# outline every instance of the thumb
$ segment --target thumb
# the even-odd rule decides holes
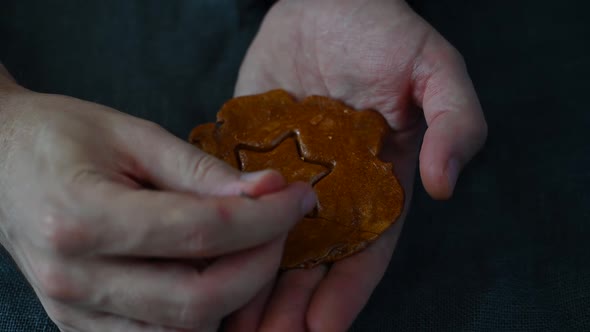
[[[464,165],[480,150],[486,140],[487,132],[487,125],[479,101],[463,60],[459,53],[439,35],[434,41],[425,46],[421,59],[421,63],[416,67],[415,84],[416,89],[414,93],[416,101],[423,109],[428,128],[425,134],[420,155],[420,171],[422,180],[426,189],[433,198],[440,199],[445,199],[451,196],[459,174]]]
[[[189,192],[205,195],[222,196],[245,195],[255,197],[280,190],[286,186],[285,180],[278,171],[267,170],[251,173],[242,173],[224,162],[186,142],[179,139],[158,126],[153,130],[146,130],[138,136],[142,137],[141,142],[135,142],[132,158],[135,162],[138,173],[133,175],[160,189]]]

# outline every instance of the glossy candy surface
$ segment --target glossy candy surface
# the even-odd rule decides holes
[[[370,110],[357,111],[327,97],[311,96],[298,103],[286,91],[274,90],[263,94],[235,98],[227,102],[217,115],[217,122],[197,126],[190,134],[190,142],[205,151],[227,162],[236,168],[248,172],[266,169],[276,169],[286,178],[287,182],[302,181],[311,183],[318,196],[318,207],[291,230],[288,237],[281,267],[285,269],[296,268],[310,268],[319,264],[333,262],[351,255],[365,248],[390,226],[401,214],[404,203],[404,192],[393,172],[393,164],[382,162],[378,157],[383,140],[390,129],[382,116],[378,112]]]

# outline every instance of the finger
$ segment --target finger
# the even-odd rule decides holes
[[[280,276],[269,303],[259,330],[263,332],[281,331],[288,332],[304,332],[308,330],[305,324],[305,316],[308,309],[309,303],[316,288],[326,273],[326,266],[319,266],[309,270],[291,270],[284,273]]]
[[[416,101],[423,109],[428,128],[425,135],[420,155],[420,167],[421,177],[426,189],[433,198],[440,199],[446,199],[452,195],[459,173],[463,167],[476,153],[484,144],[487,134],[487,125],[474,88],[463,61],[459,53],[454,49],[440,36],[436,34],[426,45],[422,54],[415,67],[414,80],[414,97]]]
[[[45,241],[62,254],[78,255],[95,253],[132,256],[190,258],[215,256],[257,246],[285,234],[315,206],[317,199],[309,184],[293,183],[283,190],[254,199],[242,197],[197,198],[191,195],[147,190],[132,190],[120,185],[108,183],[80,191],[73,207],[69,211],[51,215],[44,219]]]
[[[97,332],[102,332],[106,331],[113,332],[190,332],[195,330],[174,328],[150,324],[140,321],[129,319],[111,314],[94,311],[88,311],[72,308],[59,303],[55,303],[48,307],[47,313],[58,326],[62,332],[74,332],[78,331]],[[217,331],[217,324],[211,324],[211,326],[206,327],[198,331],[213,332]]]
[[[283,188],[286,183],[283,177],[276,171],[263,171],[252,173],[242,173],[228,164],[175,137],[163,129],[152,124],[146,127],[138,127],[136,135],[137,139],[127,142],[129,152],[136,163],[131,175],[136,176],[160,189],[190,192],[206,195],[239,195],[243,193],[253,196],[257,196]]]
[[[354,320],[368,301],[373,291],[383,276],[390,260],[402,227],[402,222],[398,222],[383,234],[376,242],[357,254],[334,264],[322,281],[313,295],[306,318],[309,331],[318,331],[341,332],[347,331]]]
[[[259,331],[259,327],[261,323],[265,309],[275,284],[274,278],[270,283],[266,285],[254,299],[244,307],[240,309],[236,312],[231,314],[223,324],[223,331],[228,332],[255,331]]]
[[[76,303],[85,307],[157,325],[200,330],[217,322],[230,313],[245,305],[266,285],[271,281],[277,271],[281,257],[284,237],[262,246],[218,259],[201,272],[187,264],[162,262],[158,263],[150,262],[108,261],[90,267],[83,286],[74,287],[88,289],[89,297]]]

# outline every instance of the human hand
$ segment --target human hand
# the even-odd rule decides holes
[[[62,331],[215,331],[222,317],[244,305],[276,274],[282,251],[282,243],[288,230],[315,205],[315,195],[308,184],[286,185],[281,175],[273,171],[242,174],[165,131],[152,123],[129,116],[106,107],[68,97],[35,93],[12,85],[9,93],[0,93],[0,242],[10,253],[33,288],[47,312]],[[206,267],[200,266],[199,259],[214,259]]]
[[[446,199],[451,196],[460,170],[482,146],[487,134],[487,127],[480,105],[461,56],[444,38],[400,0],[282,0],[275,5],[267,15],[242,64],[235,95],[248,95],[281,87],[299,97],[317,94],[338,99],[357,109],[371,108],[380,111],[395,132],[384,147],[382,159],[393,162],[396,173],[406,192],[406,213],[410,200],[415,169],[418,156],[421,179],[428,193],[435,199]],[[405,214],[367,250],[333,264],[330,268],[320,267],[310,270],[294,270],[281,274],[274,285],[270,284],[248,306],[233,314],[227,321],[227,331],[346,331],[362,309],[385,272],[403,225]]]

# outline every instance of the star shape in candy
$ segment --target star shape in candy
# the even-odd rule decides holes
[[[328,174],[330,173],[331,169],[324,165],[307,160],[303,157],[294,135],[290,135],[270,148],[264,149],[242,147],[237,151],[238,159],[238,164],[241,170],[246,172],[250,172],[268,169],[273,169],[278,171],[285,176],[286,181],[289,183],[300,181],[310,183],[312,186]]]

